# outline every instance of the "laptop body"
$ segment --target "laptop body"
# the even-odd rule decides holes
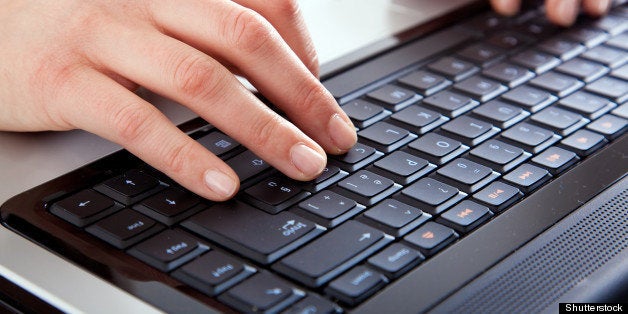
[[[619,182],[625,171],[625,164],[621,164],[621,156],[625,150],[618,139],[594,155],[586,158],[580,167],[570,170],[549,183],[524,201],[500,214],[489,223],[457,241],[452,246],[433,256],[414,271],[394,281],[375,297],[351,309],[360,312],[380,312],[386,310],[398,312],[416,312],[422,310],[453,311],[465,300],[487,295],[479,292],[491,284],[509,282],[513,277],[501,276],[512,270],[528,271],[516,265],[526,265],[526,260],[557,238],[566,238],[568,243],[574,242],[563,233],[570,228],[569,223],[577,225],[581,222],[576,217],[593,217],[586,211],[595,212],[592,207],[603,208],[625,190],[625,182]],[[561,294],[569,302],[569,295],[579,300],[594,301],[614,300],[624,295],[621,289],[626,277],[624,251],[620,250],[608,261],[594,267],[591,277],[586,282],[586,287],[577,284]],[[173,296],[165,298],[166,302],[157,302],[154,297],[147,296],[153,287],[149,285],[140,285],[133,287],[121,287],[125,290],[140,290],[141,297],[158,303],[162,310],[175,310],[175,300],[195,304],[182,295],[179,300]],[[330,80],[351,71],[351,63],[357,58],[349,56],[323,65],[324,72],[330,73]],[[411,39],[415,34],[407,32],[401,36],[371,43],[375,54],[368,53],[368,60],[375,60],[394,45],[404,41],[404,35]],[[447,17],[418,27],[419,41],[432,39],[426,30],[434,31],[446,23]],[[547,269],[548,276],[555,274],[554,259],[537,263],[541,269]],[[616,182],[618,187],[610,188],[591,204],[571,214],[582,203],[586,203]],[[432,272],[422,269],[439,268],[448,263],[452,264],[449,272]],[[593,266],[584,263],[574,263],[569,270],[574,271]],[[609,240],[586,243],[606,247]],[[497,295],[496,303],[505,304],[509,301]],[[5,222],[13,228],[20,224],[10,219]],[[599,227],[608,221],[594,220],[593,224]],[[537,240],[528,242],[535,236],[551,228]],[[554,285],[559,287],[567,281],[554,280]],[[560,218],[570,215],[558,225],[554,226]],[[519,225],[523,229],[512,229],[512,224]],[[89,140],[86,145],[96,146]],[[540,298],[542,293],[529,300]],[[460,10],[455,17],[460,20]],[[547,293],[557,293],[549,288]],[[363,56],[368,49],[359,52]],[[522,278],[519,274],[513,278]],[[473,8],[464,7],[465,11]],[[217,305],[220,310],[226,309]],[[495,264],[504,258],[503,262]]]

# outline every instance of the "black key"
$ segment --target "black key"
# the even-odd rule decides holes
[[[364,210],[364,207],[358,204],[353,200],[339,194],[326,190],[315,195],[310,198],[299,203],[298,208],[305,212],[305,214],[309,213],[308,218],[325,227],[331,228],[336,226]]]
[[[603,64],[611,68],[615,68],[622,65],[628,61],[628,55],[621,50],[606,46],[598,46],[594,48],[589,50],[581,55],[581,57]]]
[[[469,148],[459,141],[434,133],[428,133],[409,144],[408,147],[421,153],[421,155],[432,162],[440,165],[452,159],[461,154]]]
[[[448,91],[443,91],[438,93],[424,99],[422,103],[430,106],[434,109],[450,117],[456,117],[472,109],[480,103],[466,96],[456,93]]]
[[[495,79],[505,84],[511,88],[518,86],[526,82],[535,76],[534,73],[522,67],[508,63],[501,63],[484,70],[483,73],[484,75],[490,78]]]
[[[589,28],[580,27],[578,28],[574,28],[568,31],[566,34],[567,37],[580,43],[590,48],[598,45],[602,43],[608,39],[609,35],[605,32],[600,30]]]
[[[612,113],[613,114],[620,117],[627,119],[628,119],[628,103],[626,103],[622,105],[613,110]]]
[[[514,50],[523,46],[532,41],[532,38],[526,36],[516,32],[508,31],[504,31],[506,32],[501,32],[494,35],[488,38],[488,42],[500,48],[507,50]]]
[[[622,103],[628,99],[628,82],[623,80],[610,77],[604,77],[586,86],[586,90],[609,98],[618,103]]]
[[[627,80],[628,80],[628,63],[620,68],[613,70],[613,73],[612,71],[611,75],[620,79]],[[628,54],[627,57],[628,59]]]
[[[346,178],[339,182],[335,191],[350,198],[355,200],[360,203],[366,205],[371,205],[376,203],[402,188],[392,180],[366,170],[361,170]]]
[[[431,178],[423,178],[404,189],[401,192],[396,198],[405,203],[416,206],[432,215],[438,215],[446,209],[466,196],[466,194],[462,193],[456,188],[447,184],[443,183]]]
[[[215,250],[209,252],[174,271],[172,276],[210,296],[214,296],[219,294],[236,284],[249,277],[256,272],[255,268],[246,264],[232,256]]]
[[[293,181],[285,178],[271,177],[260,182],[248,188],[244,191],[247,201],[259,208],[271,214],[275,214],[296,203],[310,195],[310,193],[304,191]]]
[[[418,208],[405,204],[394,199],[387,199],[365,212],[363,216],[365,222],[383,231],[396,237],[402,236],[430,219],[431,215],[424,213]]]
[[[386,284],[388,283],[388,279],[382,274],[372,269],[363,266],[359,266],[350,270],[346,273],[331,282],[325,290],[325,292],[341,301],[341,302],[350,306],[355,306],[376,292]]]
[[[514,187],[499,181],[495,181],[485,188],[472,196],[474,199],[483,203],[487,205],[491,208],[498,212],[502,211],[507,207],[522,197],[522,193],[518,189]]]
[[[383,156],[383,153],[379,152],[374,148],[361,143],[357,143],[345,154],[338,156],[333,157],[337,164],[340,168],[350,172],[353,172],[361,168]]]
[[[271,215],[240,202],[228,202],[217,204],[202,212],[182,222],[183,226],[215,242],[220,243],[228,248],[263,264],[268,264],[298,247],[323,232],[324,228],[318,226],[313,223],[290,212],[281,212],[275,215]]]
[[[532,159],[533,162],[547,169],[554,175],[559,173],[565,170],[575,163],[579,160],[578,156],[573,152],[557,147],[551,147]]]
[[[159,180],[141,171],[136,170],[132,170],[122,175],[112,178],[94,187],[94,189],[124,204],[128,205],[137,201],[164,188],[166,186],[160,184]]]
[[[305,296],[305,292],[296,288],[290,283],[273,274],[265,272],[261,272],[247,279],[229,290],[217,298],[222,302],[226,303],[239,311],[249,313],[257,312],[266,313],[275,313],[291,305]]]
[[[469,200],[465,200],[443,213],[437,221],[444,225],[452,228],[459,233],[467,233],[481,225],[493,216],[493,213],[487,207]]]
[[[208,246],[190,235],[180,230],[174,229],[170,229],[164,231],[133,247],[127,253],[164,272],[168,272],[190,261],[208,250]]]
[[[485,14],[473,19],[469,24],[470,25],[465,25],[477,30],[481,32],[490,32],[501,29],[510,25],[511,20],[503,16],[498,15],[492,12]]]
[[[472,62],[473,62],[481,67],[485,67],[498,61],[504,57],[502,50],[492,45],[484,43],[477,43],[465,48],[456,54],[462,57]]]
[[[348,221],[299,250],[273,265],[273,269],[309,287],[319,287],[366,258],[373,253],[392,241],[392,237],[356,221]]]
[[[556,101],[557,97],[552,95],[547,92],[527,85],[523,85],[516,88],[504,94],[502,98],[523,107],[528,111],[532,112],[536,112],[542,109]]]
[[[520,148],[497,140],[492,139],[483,143],[477,147],[470,151],[470,155],[490,167],[500,172],[506,172],[516,166],[530,157],[531,155]]]
[[[419,134],[424,134],[449,120],[448,118],[443,116],[439,113],[416,105],[412,105],[392,115],[390,120],[388,122],[395,124]]]
[[[494,127],[489,123],[467,116],[461,116],[445,124],[441,129],[449,133],[469,146],[474,146],[480,143],[498,133],[500,130]]]
[[[385,110],[383,107],[377,105],[361,99],[356,99],[342,106],[342,108],[356,126],[360,128],[363,128],[376,122],[380,120],[390,114],[390,111]]]
[[[63,199],[53,204],[51,208],[52,213],[69,222],[79,227],[83,227],[112,213],[122,208],[122,206],[105,196],[92,190],[83,190],[73,195]]]
[[[625,50],[628,50],[628,33],[624,33],[616,36],[607,41],[606,44],[611,46]]]
[[[533,165],[527,163],[520,166],[516,169],[504,176],[503,179],[514,185],[524,192],[527,193],[532,191],[546,182],[551,178],[551,176],[548,171],[542,168],[537,167]]]
[[[342,309],[334,303],[317,295],[312,293],[308,293],[306,297],[295,304],[281,314],[315,314],[319,313],[328,314],[338,314],[342,313]]]
[[[473,113],[485,119],[487,119],[496,126],[502,128],[507,128],[522,120],[530,114],[519,107],[508,104],[500,100],[493,100],[473,110]]]
[[[389,109],[393,111],[397,111],[402,108],[423,98],[412,91],[401,87],[389,84],[382,87],[374,91],[366,94],[371,98],[376,100],[380,102]]]
[[[428,65],[429,69],[439,73],[454,81],[459,81],[471,76],[475,73],[479,71],[479,68],[475,66],[471,63],[455,58],[451,57],[443,57],[435,62]]]
[[[410,183],[434,169],[435,166],[431,166],[427,160],[423,159],[402,151],[397,151],[375,162],[374,167],[370,167],[369,170],[392,179],[402,185]]]
[[[613,139],[624,133],[628,120],[608,114],[601,117],[587,126],[588,129],[599,133],[605,136],[610,139]]]
[[[541,52],[534,50],[528,50],[518,54],[511,58],[511,61],[528,68],[537,74],[540,74],[548,71],[559,65],[561,61],[557,58],[549,54]]]
[[[237,148],[241,147],[241,145],[230,137],[221,132],[214,131],[196,140],[211,152],[217,156],[224,158],[231,156],[231,153],[235,152]]]
[[[522,33],[540,39],[548,38],[550,36],[554,33],[558,31],[558,27],[557,27],[544,18],[533,18],[535,19],[528,20],[519,25],[515,28]]]
[[[454,87],[459,91],[466,93],[470,95],[481,102],[485,102],[503,93],[507,90],[507,87],[493,80],[489,79],[479,76],[474,76],[465,80],[455,84]]]
[[[243,182],[271,168],[266,162],[257,156],[250,150],[247,150],[226,161],[227,164],[235,171],[239,178],[241,182]]]
[[[537,77],[531,80],[529,83],[537,87],[547,90],[560,97],[563,97],[572,93],[584,86],[584,83],[572,77],[554,72],[548,72]]]
[[[368,145],[386,153],[390,152],[404,145],[410,141],[416,138],[416,135],[412,134],[408,131],[397,126],[395,126],[385,122],[377,122],[371,126],[358,132],[358,134],[364,142],[365,139]]]
[[[561,138],[550,131],[524,122],[517,125],[500,134],[505,138],[520,144],[524,145],[526,150],[535,153],[537,153],[543,150],[559,140]]]
[[[602,30],[612,35],[616,35],[628,30],[628,23],[625,17],[612,15],[607,15],[593,21],[591,26]]]
[[[494,172],[489,168],[463,158],[459,158],[454,160],[438,170],[437,173],[444,178],[446,182],[456,186],[465,192],[472,193],[494,180],[500,175]]]
[[[200,198],[192,194],[177,188],[167,188],[162,191],[146,199],[133,207],[136,210],[167,225],[172,225],[178,221],[204,208],[204,205],[200,204]]]
[[[591,154],[603,146],[607,143],[607,141],[604,136],[594,132],[587,130],[580,130],[575,133],[561,141],[561,145],[565,146],[570,150],[575,151],[578,155],[583,156],[587,156]]]
[[[579,91],[573,94],[572,94],[567,97],[560,100],[559,105],[578,112],[585,115],[591,119],[595,119],[615,107],[613,103],[607,99],[584,91]]]
[[[450,81],[439,75],[435,74],[425,71],[417,71],[403,77],[399,79],[399,82],[406,85],[416,89],[423,95],[428,96],[433,94],[452,84]]]
[[[308,182],[303,182],[299,184],[303,189],[313,193],[321,190],[327,187],[348,175],[348,173],[342,170],[338,167],[333,165],[327,165],[323,170],[323,172],[315,179]]]
[[[554,107],[549,107],[531,116],[531,120],[544,126],[554,130],[563,136],[567,135],[582,127],[591,121],[584,118],[580,115],[569,111]]]
[[[436,253],[451,243],[458,238],[458,234],[453,229],[434,222],[428,222],[413,232],[404,237],[404,241],[418,248],[425,256],[430,256]]]
[[[557,71],[573,76],[582,81],[587,82],[591,82],[601,77],[609,72],[609,68],[594,62],[584,60],[579,58],[575,58],[564,63],[556,68]]]
[[[385,274],[389,278],[393,279],[399,277],[419,264],[424,258],[420,252],[402,243],[394,243],[374,256],[368,259],[369,264]]]
[[[163,226],[158,224],[153,220],[135,211],[128,209],[124,209],[86,228],[86,231],[99,238],[120,249],[123,249],[140,241],[158,232],[164,228]]]
[[[587,49],[584,46],[574,41],[558,37],[556,37],[543,42],[538,47],[545,52],[549,53],[563,60],[568,60],[578,55]]]

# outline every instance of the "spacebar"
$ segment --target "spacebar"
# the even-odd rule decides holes
[[[401,48],[383,55],[340,74],[324,81],[323,84],[341,104],[352,94],[359,91],[374,82],[390,75],[411,65],[424,61],[438,53],[452,48],[472,38],[472,35],[458,28],[449,28],[419,40]]]

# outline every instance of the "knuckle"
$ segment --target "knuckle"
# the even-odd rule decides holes
[[[194,143],[189,141],[186,141],[173,147],[167,148],[167,150],[163,156],[164,169],[168,172],[173,173],[180,173],[184,168],[192,155],[195,148]]]
[[[273,115],[266,119],[258,119],[252,126],[251,130],[253,135],[252,140],[251,138],[253,147],[260,149],[261,148],[269,147],[271,141],[275,138],[280,134],[280,130],[285,122],[279,115]]]
[[[311,82],[305,80],[301,85],[301,89],[297,93],[297,99],[299,99],[296,108],[300,111],[308,113],[314,110],[321,109],[321,106],[318,105],[328,98],[327,96],[328,92],[323,86],[315,81]]]
[[[237,49],[237,50],[247,54],[256,54],[267,45],[267,44],[273,37],[272,27],[258,14],[254,11],[249,9],[244,9],[237,12],[232,24],[232,29],[229,35],[227,34],[226,38],[230,38],[231,43],[230,44]]]
[[[111,112],[111,125],[113,125],[117,138],[123,143],[130,145],[142,140],[148,132],[149,128],[150,118],[152,115],[151,109],[137,104],[128,104],[130,105],[115,106],[111,106],[107,112]]]
[[[204,99],[209,97],[217,92],[218,86],[222,80],[218,77],[220,75],[216,64],[205,57],[199,56],[186,56],[175,61],[173,77],[175,92],[187,98],[196,99]]]

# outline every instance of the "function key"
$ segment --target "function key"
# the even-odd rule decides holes
[[[563,136],[567,135],[582,127],[591,121],[584,118],[580,115],[569,111],[554,107],[549,107],[531,116],[531,120],[537,123],[554,130]]]
[[[244,191],[245,199],[253,205],[271,214],[275,214],[294,204],[308,196],[310,193],[302,190],[297,184],[297,183],[284,177],[280,178],[276,177],[271,177],[260,182],[248,188]]]
[[[402,187],[390,179],[365,170],[361,170],[346,178],[339,182],[335,191],[350,198],[355,200],[360,203],[366,205],[371,205],[380,201],[400,189]]]
[[[408,147],[414,151],[415,151],[428,160],[439,165],[445,163],[466,151],[469,147],[464,145],[459,141],[434,133],[428,133],[409,144]]]
[[[305,292],[295,287],[290,283],[273,274],[265,272],[261,272],[247,279],[243,282],[228,290],[217,298],[222,302],[226,303],[239,311],[247,313],[257,312],[270,313],[275,313],[280,311],[293,304],[305,296]]]
[[[124,204],[128,205],[135,202],[166,187],[160,184],[159,180],[139,170],[131,170],[124,174],[110,179],[94,187],[94,189]]]
[[[542,151],[553,144],[560,140],[560,137],[549,130],[523,122],[501,133],[501,136],[516,143],[524,146],[523,148],[528,151],[535,153]]]
[[[397,151],[375,162],[373,167],[367,169],[392,179],[398,183],[404,185],[412,182],[434,169],[436,165],[432,165],[426,160],[402,151]]]
[[[519,107],[511,105],[500,100],[492,100],[473,110],[474,114],[482,118],[487,119],[496,126],[502,128],[507,128],[529,116],[529,113]]]
[[[442,130],[447,132],[457,139],[458,139],[470,146],[474,146],[493,136],[501,131],[489,123],[467,116],[461,116],[449,122],[441,127]]]
[[[560,64],[561,60],[549,54],[545,53],[535,50],[530,49],[520,53],[511,58],[511,61],[528,68],[537,74],[540,74],[548,71]]]
[[[214,131],[196,140],[215,155],[224,159],[229,157],[241,147],[240,144],[230,137],[221,132]]]
[[[557,147],[551,147],[532,159],[533,162],[549,170],[554,175],[555,175],[565,170],[575,163],[579,160],[578,156],[573,152]]]
[[[365,209],[366,208],[355,201],[331,191],[325,190],[315,195],[310,198],[299,203],[298,208],[294,210],[299,212],[298,213],[327,228],[332,228],[345,221]]]
[[[492,183],[484,189],[473,195],[474,199],[483,203],[487,205],[496,211],[500,212],[513,203],[518,200],[522,197],[522,193],[516,188],[512,186],[499,181],[497,181]]]
[[[99,193],[92,190],[84,190],[77,193],[55,203],[51,207],[51,212],[57,216],[79,227],[83,227],[108,215],[122,208],[121,204],[116,204],[113,200]]]
[[[388,283],[388,279],[385,276],[378,272],[365,266],[359,266],[354,268],[331,282],[325,290],[330,295],[336,298],[346,305],[355,306],[379,290]]]
[[[433,255],[450,244],[458,238],[458,234],[453,229],[434,222],[428,222],[413,232],[404,237],[405,242],[419,248],[419,249],[424,255],[429,256]]]
[[[417,206],[418,207],[432,215],[437,215],[453,205],[465,197],[466,195],[454,187],[431,178],[423,178],[404,189],[401,192],[396,198],[405,203]]]
[[[367,94],[371,98],[376,100],[380,102],[389,109],[393,111],[397,111],[402,108],[407,106],[423,98],[412,91],[401,87],[389,84]]]
[[[361,99],[356,99],[345,104],[341,107],[350,118],[357,127],[362,128],[366,127],[376,122],[389,115],[390,115],[390,111],[386,110],[380,106]]]
[[[516,186],[525,193],[529,193],[549,180],[551,176],[548,171],[542,168],[527,163],[520,166],[516,169],[504,176],[503,179]]]
[[[434,71],[445,76],[449,79],[455,81],[459,81],[469,77],[479,71],[479,68],[471,63],[452,57],[443,57],[435,62],[428,65],[429,69]]]
[[[358,132],[361,139],[371,146],[386,153],[390,152],[406,144],[417,137],[417,136],[402,128],[385,122],[377,122],[371,126]]]
[[[530,112],[536,112],[542,109],[555,102],[558,98],[552,95],[548,92],[530,86],[524,85],[516,88],[506,93],[502,97],[503,99],[520,106]]]
[[[425,213],[415,207],[405,204],[394,199],[387,199],[365,212],[362,218],[363,221],[383,231],[396,237],[402,236],[430,219],[431,215]]]
[[[453,83],[442,76],[425,71],[418,71],[407,75],[398,80],[399,82],[406,85],[416,89],[423,95],[428,96],[433,94],[439,91],[452,84]]]
[[[424,134],[449,120],[449,118],[445,117],[439,113],[416,105],[412,105],[392,115],[388,122],[398,125],[403,128],[407,129],[419,134]]]
[[[383,154],[372,147],[365,145],[361,143],[357,143],[345,154],[337,156],[332,157],[335,162],[340,168],[345,170],[349,172],[353,172],[380,158]]]
[[[130,209],[124,209],[86,228],[86,231],[99,238],[120,249],[123,249],[144,239],[162,230],[164,227],[153,220],[137,212]]]
[[[418,251],[402,243],[394,243],[374,256],[368,259],[369,264],[385,274],[387,277],[392,279],[397,278],[409,271],[426,258]]]
[[[562,145],[571,150],[576,152],[579,156],[587,156],[591,154],[603,146],[607,143],[607,141],[604,136],[594,132],[587,130],[580,130],[575,133],[561,141],[561,145]]]
[[[476,107],[480,103],[468,97],[457,93],[447,91],[443,91],[424,99],[423,104],[431,106],[433,109],[438,111],[449,117],[456,117]]]
[[[204,205],[200,204],[200,198],[192,194],[176,188],[166,188],[166,189],[146,199],[133,207],[136,210],[167,225],[171,225],[190,215],[195,213],[204,208]]]
[[[531,80],[530,84],[535,86],[546,90],[560,97],[566,96],[574,92],[584,86],[584,83],[572,77],[554,72],[548,72],[537,77]]]
[[[437,222],[450,227],[461,233],[467,233],[476,228],[488,220],[494,214],[487,207],[469,200],[465,200],[445,212],[438,218]]]
[[[607,114],[601,117],[587,126],[588,129],[594,131],[603,135],[610,139],[614,139],[623,134],[625,129],[628,122],[626,119]]]
[[[172,229],[166,230],[139,244],[131,248],[128,252],[131,255],[164,272],[168,272],[195,258],[210,249],[209,247],[190,235],[180,230]]]

